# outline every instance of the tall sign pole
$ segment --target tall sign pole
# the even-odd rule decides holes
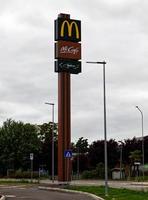
[[[32,182],[33,177],[33,164],[34,154],[32,153],[30,153],[30,157],[31,165],[31,184],[33,181]]]
[[[55,44],[55,70],[58,74],[58,182],[66,182],[71,180],[71,164],[70,159],[64,156],[64,152],[70,150],[71,146],[71,74],[77,74],[81,72],[81,61],[79,61],[81,58],[81,44],[79,43],[81,40],[81,21],[77,20],[71,19],[69,14],[59,14],[57,19],[55,21],[55,39],[56,43]]]

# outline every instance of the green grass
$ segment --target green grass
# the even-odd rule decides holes
[[[126,189],[119,189],[109,188],[108,193],[109,191],[109,195],[107,197],[104,195],[105,191],[105,188],[102,186],[99,187],[95,186],[69,186],[68,189],[76,190],[80,191],[89,192],[87,193],[92,193],[100,197],[101,197],[106,200],[148,200],[148,192],[138,191],[134,191]]]
[[[0,185],[6,184],[10,185],[9,184],[34,184],[39,183],[37,181],[32,183],[29,181],[31,180],[21,179],[16,180],[14,179],[0,179]]]

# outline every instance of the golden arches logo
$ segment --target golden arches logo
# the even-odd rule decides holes
[[[74,25],[76,33],[76,38],[79,39],[80,37],[78,26],[76,22],[74,21],[70,22],[66,20],[64,21],[63,22],[61,26],[61,32],[60,33],[61,37],[64,37],[64,29],[65,25],[67,25],[68,31],[68,36],[71,37],[72,35],[72,28]]]

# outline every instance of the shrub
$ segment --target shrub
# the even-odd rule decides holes
[[[104,178],[104,164],[102,163],[98,163],[100,164],[97,164],[96,168],[93,170],[87,171],[89,170],[83,171],[82,176],[83,179],[89,179],[102,178],[100,179]]]
[[[18,170],[13,173],[9,174],[9,178],[13,178],[20,179],[24,178],[29,179],[31,178],[31,172],[29,171],[23,171],[20,169]],[[35,171],[33,173],[33,178],[38,178],[39,177],[39,173]]]
[[[83,171],[82,175],[82,179],[92,179],[97,178],[97,171],[95,170],[90,170],[92,171],[85,170],[87,171]]]

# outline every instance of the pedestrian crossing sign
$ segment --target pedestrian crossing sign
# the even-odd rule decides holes
[[[72,156],[72,150],[65,150],[64,153],[64,157],[67,158],[71,158]]]

